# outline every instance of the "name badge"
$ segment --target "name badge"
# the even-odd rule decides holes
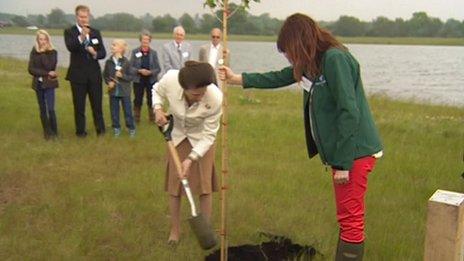
[[[123,68],[119,65],[116,65],[115,68],[116,71],[119,71]]]
[[[134,55],[138,58],[142,57],[142,53],[140,52],[138,52]]]
[[[303,76],[302,79],[301,84],[302,88],[308,92],[309,92],[312,85],[312,82],[307,78]]]
[[[99,44],[99,40],[97,38],[93,38],[91,41],[93,45],[94,43],[94,45]]]
[[[183,58],[188,58],[189,54],[189,52],[183,52],[182,54]]]

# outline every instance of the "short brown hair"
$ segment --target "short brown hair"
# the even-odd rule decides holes
[[[209,63],[201,62],[191,60],[186,62],[185,61],[185,65],[180,71],[178,77],[179,82],[183,89],[195,89],[204,87],[209,85],[213,83],[217,85],[216,75],[214,69]]]
[[[88,6],[84,5],[78,5],[77,7],[76,5],[75,12],[76,16],[78,12],[81,11],[85,11],[90,12],[90,8]]]
[[[300,81],[304,73],[309,73],[309,77],[318,77],[322,70],[322,57],[325,51],[333,47],[344,50],[348,49],[341,43],[328,31],[322,28],[312,19],[308,16],[300,13],[295,13],[286,19],[279,33],[277,43],[277,47],[280,52],[284,53],[293,65],[293,73],[295,80]]]

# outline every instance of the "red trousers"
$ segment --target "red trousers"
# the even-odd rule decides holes
[[[337,218],[340,228],[340,239],[346,242],[353,243],[359,243],[364,241],[364,223],[365,207],[364,198],[366,191],[368,174],[373,170],[376,160],[373,156],[360,158],[355,160],[352,168],[349,172],[349,182],[345,184],[334,184],[335,197],[337,213]],[[333,174],[336,171],[332,170]]]

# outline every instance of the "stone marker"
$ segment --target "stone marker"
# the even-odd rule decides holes
[[[460,193],[442,190],[437,190],[428,201],[428,208],[426,230],[425,246],[424,261],[464,261],[464,194]]]

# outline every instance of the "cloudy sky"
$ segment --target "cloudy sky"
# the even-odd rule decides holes
[[[464,20],[464,0],[262,0],[259,4],[252,3],[250,11],[254,14],[270,13],[272,17],[284,18],[293,12],[302,12],[308,14],[317,20],[331,21],[337,20],[340,15],[349,15],[357,17],[365,21],[369,21],[378,16],[385,16],[391,19],[399,17],[409,19],[414,11],[425,11],[431,16],[445,20],[449,18]],[[91,1],[85,0],[78,1],[70,0],[0,0],[0,12],[6,12],[24,15],[31,14],[46,14],[53,8],[58,7],[68,13],[72,13],[74,7],[78,4],[90,5],[93,15],[100,16],[107,13],[126,12],[139,16],[148,12],[155,16],[168,13],[177,18],[185,12],[192,14],[209,12],[202,7],[203,0],[95,0]],[[240,0],[229,0],[236,3]]]

